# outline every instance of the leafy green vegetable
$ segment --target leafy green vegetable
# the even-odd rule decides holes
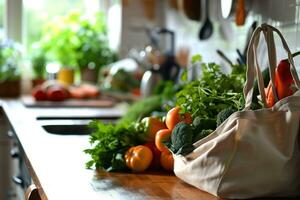
[[[195,128],[194,123],[193,125],[187,124],[183,122],[179,122],[175,127],[172,132],[171,136],[171,140],[168,142],[166,142],[166,144],[171,151],[176,154],[186,155],[193,151],[195,147],[194,148],[193,143],[205,137],[214,131],[211,129],[203,129]],[[203,126],[207,126],[204,122]],[[215,121],[213,125],[215,126]],[[199,123],[198,126],[200,125]]]
[[[221,125],[232,113],[236,112],[236,110],[230,107],[228,108],[226,108],[221,111],[218,113],[216,123],[217,121],[217,126]]]
[[[97,168],[101,168],[112,171],[125,169],[125,165],[124,160],[122,156],[129,147],[135,146],[144,142],[145,140],[145,136],[143,132],[139,132],[136,128],[136,123],[120,123],[116,125],[112,124],[105,124],[100,121],[92,121],[89,126],[93,129],[93,133],[90,137],[90,142],[93,146],[89,149],[86,149],[84,152],[91,155],[91,160],[86,165],[87,168],[92,168],[93,166]]]
[[[202,78],[198,80],[193,81],[185,85],[181,91],[176,94],[177,98],[176,105],[178,105],[182,108],[183,112],[187,112],[192,113],[193,117],[199,116],[202,118],[215,119],[218,113],[225,108],[231,107],[239,110],[244,107],[244,100],[242,92],[244,81],[245,83],[245,72],[241,73],[246,69],[243,67],[239,68],[239,70],[235,70],[230,74],[226,74],[221,71],[220,66],[214,63],[210,63],[208,64],[202,63]]]
[[[118,123],[130,123],[138,120],[143,118],[147,116],[149,116],[150,113],[154,111],[160,111],[163,103],[163,101],[162,97],[157,95],[158,96],[152,96],[141,100],[136,102],[130,106],[126,113],[120,120]]]
[[[253,96],[253,100],[251,100],[255,103],[259,103],[259,101],[257,97],[259,95],[259,91],[257,77],[254,82]],[[269,69],[267,68],[263,70],[262,73],[263,78],[264,86],[267,87],[270,80]]]
[[[193,142],[196,142],[202,139],[207,136],[213,132],[213,130],[209,129],[205,130],[200,131],[202,132],[195,132],[193,140]]]
[[[198,116],[199,117],[196,117],[193,121],[194,132],[197,133],[201,133],[202,130],[209,129],[214,130],[216,127],[216,121],[217,120],[213,119],[202,118]]]
[[[185,155],[191,152],[194,148],[192,144],[193,144],[193,131],[192,127],[188,124],[181,122],[182,123],[178,123],[173,130],[171,136],[171,141],[169,145],[168,143],[168,146],[172,152],[176,154],[180,154]]]

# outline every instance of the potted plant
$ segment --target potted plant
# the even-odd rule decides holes
[[[81,75],[81,80],[84,81],[96,83],[98,79],[98,73],[100,68],[117,60],[116,54],[111,51],[108,44],[108,40],[104,17],[102,13],[97,13],[93,19],[86,18],[82,17],[79,20],[80,27],[77,33],[80,43],[80,45],[77,51],[76,61],[80,69]]]
[[[63,66],[58,74],[58,79],[62,79],[69,84],[73,82],[67,72],[79,68],[82,73],[82,80],[87,81],[96,82],[99,68],[116,60],[115,54],[109,49],[106,28],[103,13],[97,13],[93,19],[82,16],[80,12],[73,11],[65,16],[59,17],[47,24],[44,29],[41,43],[44,50],[52,60],[57,61]]]
[[[47,24],[45,26],[43,30],[41,42],[41,46],[43,50],[47,53],[47,56],[50,60],[59,62],[61,66],[60,70],[58,73],[58,80],[67,84],[72,84],[74,81],[74,76],[75,70],[77,66],[76,60],[76,56],[77,50],[80,46],[80,42],[77,36],[77,31],[79,27],[78,21],[80,17],[77,12],[72,12],[67,15],[58,17],[54,19]]]
[[[38,43],[37,43],[33,45],[34,47],[31,54],[31,61],[33,73],[32,85],[34,88],[34,86],[42,84],[45,80],[46,76],[46,69],[47,59],[45,54]]]
[[[21,55],[20,46],[16,43],[11,40],[0,41],[0,96],[3,97],[15,97],[19,96],[20,92],[20,81],[21,77],[19,69],[19,63]]]

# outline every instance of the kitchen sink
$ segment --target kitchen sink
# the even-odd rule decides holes
[[[94,118],[93,119],[83,118],[55,118],[37,118],[37,120],[40,125],[47,133],[61,135],[88,135],[92,133],[92,129],[88,127],[88,125]],[[101,119],[102,122],[107,123],[116,123],[116,121],[118,120],[110,118],[112,119]]]
[[[91,134],[92,130],[87,125],[81,124],[83,125],[77,124],[73,124],[75,125],[44,125],[42,126],[45,131],[52,134],[65,135],[87,135]]]

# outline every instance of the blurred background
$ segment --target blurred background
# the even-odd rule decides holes
[[[149,52],[153,53],[154,48],[161,53],[174,54],[176,62],[188,66],[190,57],[198,53],[202,55],[204,61],[219,63],[227,71],[230,63],[215,51],[219,50],[233,63],[239,63],[237,49],[243,54],[253,26],[266,22],[279,28],[287,39],[293,52],[299,50],[299,0],[268,0],[264,1],[254,0],[243,0],[244,20],[239,26],[236,21],[237,1],[223,1],[215,0],[205,1],[163,0],[144,0],[140,1],[128,0],[69,0],[61,1],[45,0],[41,1],[27,0],[0,0],[0,36],[3,42],[12,41],[18,50],[15,61],[17,66],[16,72],[8,73],[20,73],[22,80],[21,88],[22,93],[29,93],[32,87],[31,79],[47,79],[51,73],[56,73],[64,65],[75,70],[89,68],[101,68],[117,61],[127,58],[132,58],[139,65],[132,68],[139,67],[144,71],[155,62],[149,58]],[[200,34],[202,28],[203,33],[208,30],[209,36],[201,39]],[[164,28],[172,33],[158,33],[157,28]],[[265,65],[267,56],[261,55],[261,62]],[[80,83],[78,72],[74,82]],[[210,23],[206,23],[206,13],[208,14]],[[279,56],[283,56],[279,48]],[[130,68],[128,62],[125,67]]]

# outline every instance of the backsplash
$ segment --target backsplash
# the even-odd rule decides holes
[[[201,22],[192,21],[186,18],[183,13],[169,7],[167,11],[166,20],[166,26],[171,29],[176,31],[176,47],[179,48],[187,45],[191,51],[190,56],[200,52],[206,62],[214,61],[221,64],[226,70],[230,66],[221,58],[217,55],[216,50],[220,49],[229,57],[232,62],[236,63],[237,55],[236,49],[244,50],[245,46],[247,33],[253,21],[257,21],[260,24],[265,22],[279,28],[286,39],[292,52],[300,51],[300,37],[299,32],[300,12],[299,10],[300,0],[245,0],[246,6],[246,11],[248,11],[245,25],[240,27],[236,26],[233,18],[224,20],[221,15],[221,5],[220,0],[209,0],[210,6],[210,16],[214,24],[214,31],[212,37],[207,40],[198,40],[198,33],[203,24],[203,16]],[[267,52],[263,43],[262,43],[259,49],[260,62],[262,66],[267,66]],[[282,48],[277,48],[278,52],[278,60],[287,56]],[[295,60],[298,69],[300,72],[300,58]],[[279,47],[282,45],[277,41]]]
[[[239,27],[235,26],[234,17],[224,20],[221,15],[221,0],[209,0],[210,6],[210,17],[213,24],[213,35],[207,40],[198,40],[199,29],[203,26],[203,21],[193,21],[188,19],[180,9],[174,9],[170,4],[170,0],[155,0],[156,16],[154,20],[150,22],[144,18],[139,8],[141,3],[140,1],[131,1],[131,5],[123,8],[123,13],[122,38],[127,40],[123,40],[121,46],[121,55],[125,57],[129,50],[133,48],[141,49],[148,43],[147,35],[141,29],[144,27],[164,26],[174,31],[176,35],[175,44],[177,50],[183,47],[188,47],[190,50],[190,56],[199,53],[202,55],[205,62],[213,61],[221,64],[225,69],[229,69],[229,65],[216,53],[217,49],[221,50],[233,63],[237,62],[238,55],[236,50],[244,51],[248,31],[253,21],[257,21],[259,25],[264,22],[268,23],[280,29],[287,41],[293,53],[300,50],[300,9],[300,0],[245,0],[247,15],[245,25]],[[259,50],[260,62],[262,66],[267,66],[267,55],[263,42]],[[278,48],[278,60],[287,56],[282,48]],[[297,57],[296,63],[300,72],[300,59]],[[202,7],[203,9],[205,0],[202,0]]]

